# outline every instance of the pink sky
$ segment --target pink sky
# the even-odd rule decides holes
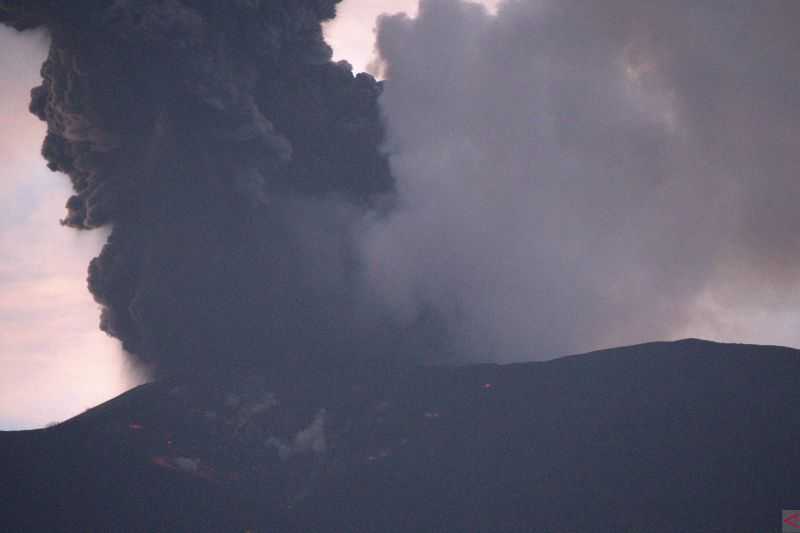
[[[38,83],[40,66],[45,54],[46,38],[40,34],[19,35],[4,27],[0,27],[0,70],[8,75],[1,82],[3,98],[0,102],[0,158],[3,162],[0,196],[4,215],[0,223],[0,398],[0,429],[37,427],[72,416],[135,385],[142,379],[130,371],[117,343],[99,331],[97,306],[86,289],[86,265],[99,249],[103,236],[99,232],[82,234],[61,228],[58,219],[69,191],[67,180],[50,172],[38,152],[45,132],[44,124],[27,112],[30,88]]]

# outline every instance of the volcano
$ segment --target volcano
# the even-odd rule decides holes
[[[0,456],[3,460],[0,513],[5,531],[248,531],[385,532],[392,531],[671,532],[748,532],[777,530],[782,510],[800,505],[800,351],[786,348],[685,340],[671,343],[651,343],[538,362],[505,365],[431,366],[402,370],[365,366],[276,379],[252,375],[166,380],[143,385],[59,425],[40,430],[0,433]]]

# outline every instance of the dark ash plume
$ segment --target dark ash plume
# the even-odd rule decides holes
[[[51,169],[69,175],[75,190],[63,224],[81,229],[111,226],[109,241],[89,269],[89,288],[102,309],[101,326],[142,362],[167,373],[220,367],[301,365],[309,358],[356,358],[376,348],[368,339],[391,338],[377,320],[369,320],[355,289],[356,258],[348,234],[365,208],[393,187],[387,163],[377,150],[383,135],[376,103],[382,86],[365,73],[354,76],[348,63],[331,63],[331,50],[322,38],[321,22],[333,18],[338,0],[89,0],[80,2],[0,0],[0,21],[19,30],[45,26],[53,41],[42,71],[44,83],[32,91],[31,111],[49,124],[43,152]]]

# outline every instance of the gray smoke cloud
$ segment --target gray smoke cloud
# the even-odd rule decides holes
[[[396,210],[365,228],[364,246],[369,290],[378,292],[403,321],[432,310],[443,315],[459,349],[477,358],[519,359],[550,356],[616,344],[670,337],[700,322],[712,322],[719,317],[702,315],[709,309],[768,308],[777,314],[797,307],[798,215],[800,152],[800,81],[795,64],[800,50],[800,3],[789,1],[762,2],[609,0],[601,2],[579,0],[505,1],[495,17],[479,5],[459,0],[422,0],[418,17],[388,16],[379,21],[377,46],[386,82],[381,104],[387,129],[386,149],[398,188]]]

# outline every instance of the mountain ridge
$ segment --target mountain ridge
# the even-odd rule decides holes
[[[420,367],[398,372],[387,368],[279,378],[249,376],[215,382],[162,382],[143,385],[56,426],[40,430],[0,433],[0,456],[6,481],[0,491],[0,521],[8,530],[209,531],[566,531],[751,532],[778,529],[781,508],[798,508],[800,498],[800,392],[800,352],[791,348],[718,343],[688,339],[602,350],[540,362]]]

